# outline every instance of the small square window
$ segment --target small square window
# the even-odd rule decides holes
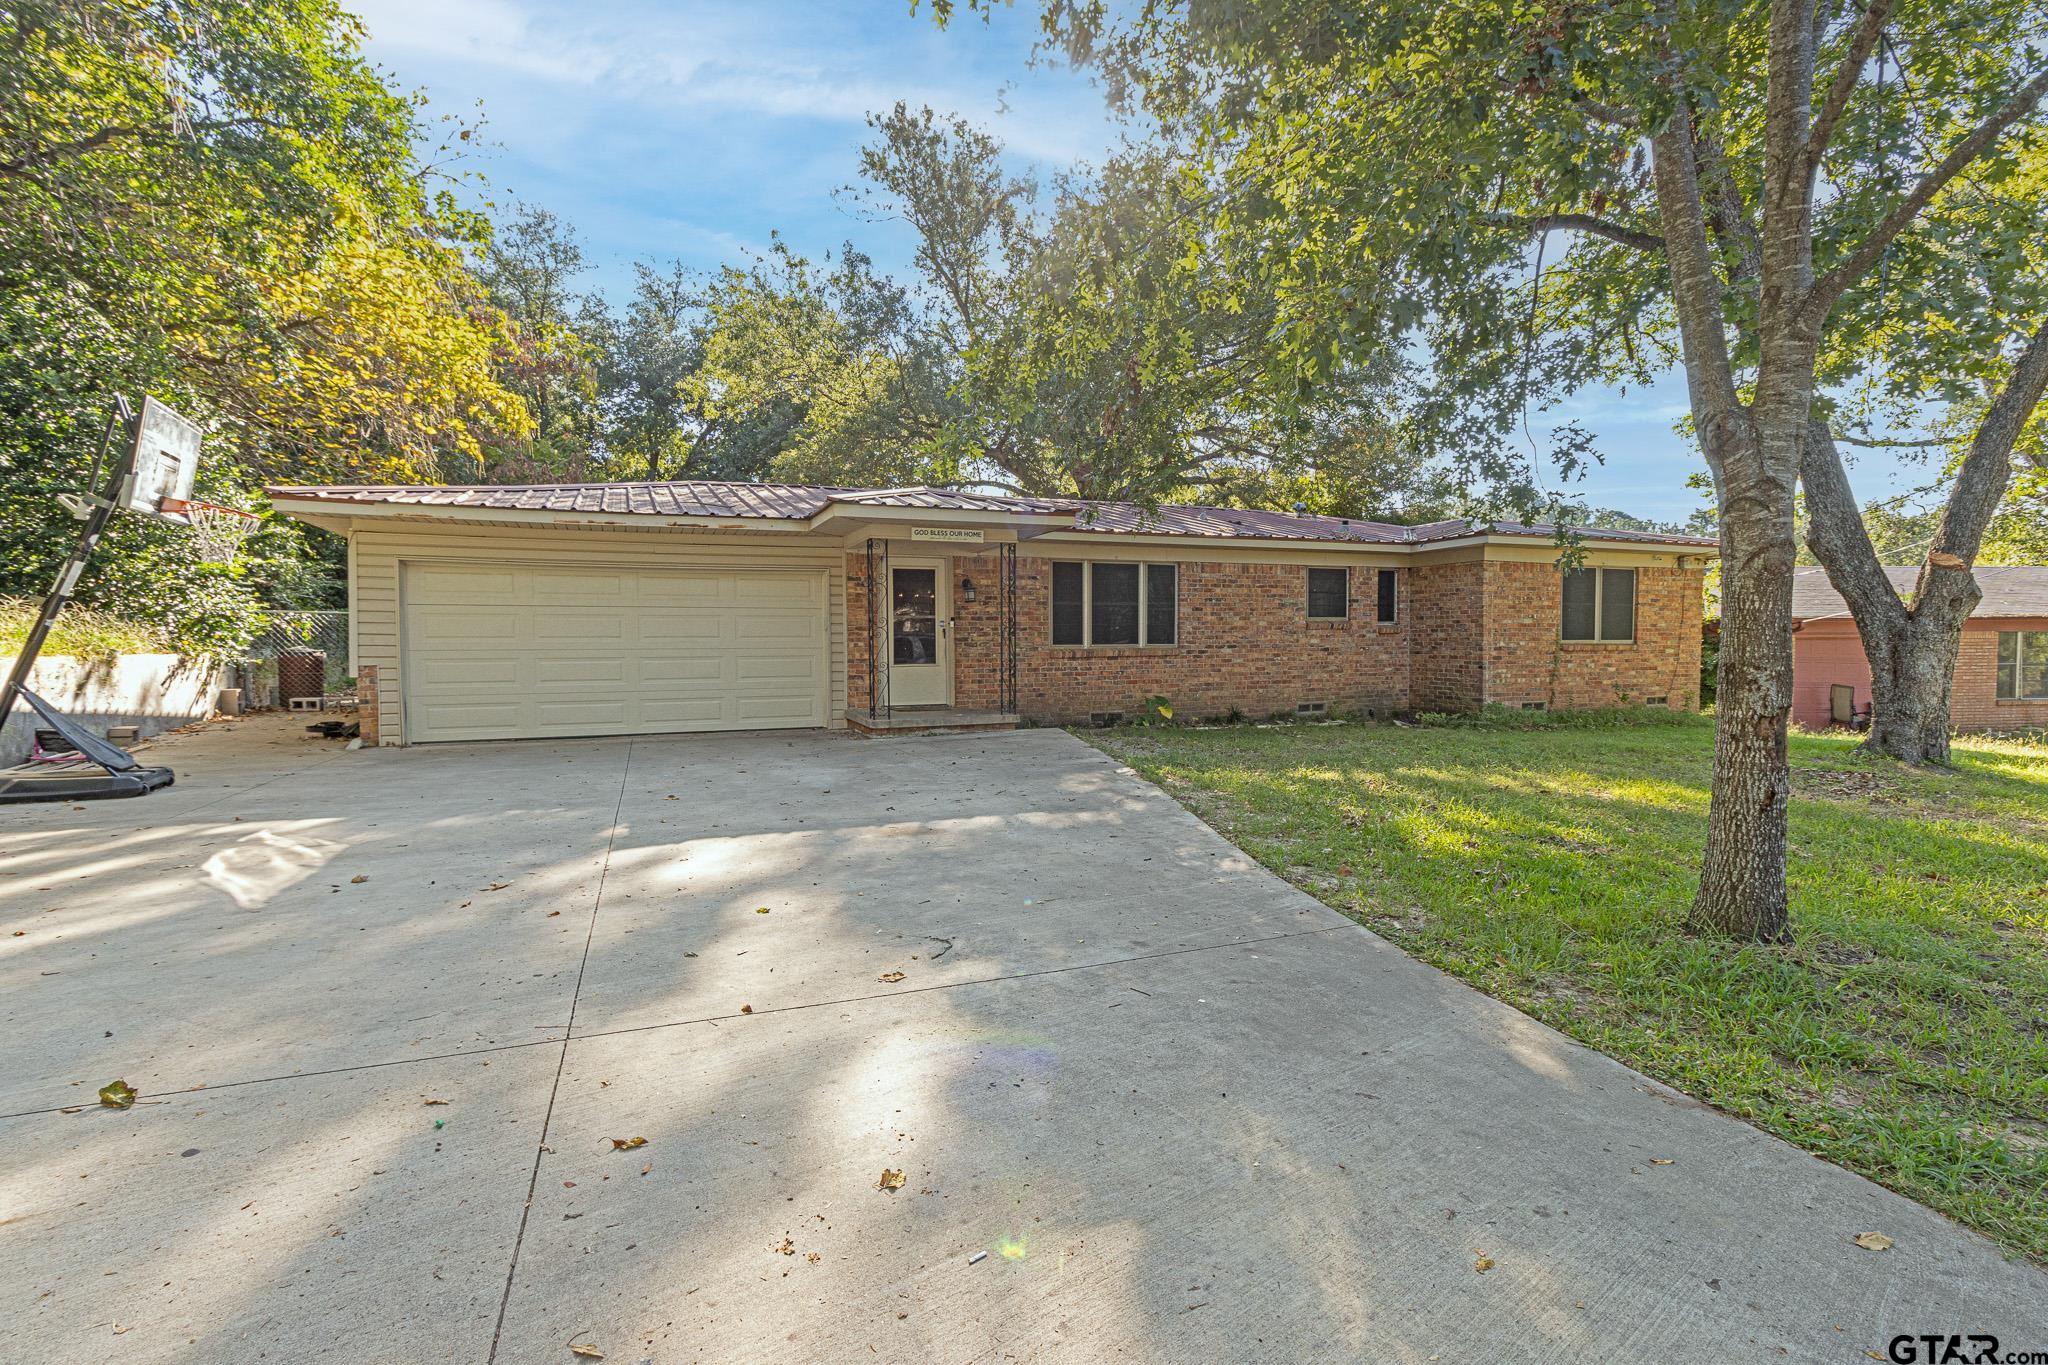
[[[1307,572],[1307,613],[1310,619],[1342,619],[1348,616],[1348,569],[1309,568]]]
[[[1381,624],[1394,624],[1397,619],[1398,593],[1398,570],[1382,568],[1377,573],[1377,621]]]

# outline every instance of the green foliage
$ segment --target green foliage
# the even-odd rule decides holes
[[[109,613],[73,607],[60,616],[45,643],[43,654],[99,660],[123,654],[165,652],[171,646],[161,629],[151,623],[119,617]],[[41,599],[0,598],[0,658],[17,655],[41,610]]]
[[[1792,736],[1791,886],[1801,936],[1796,948],[1758,948],[1683,932],[1710,786],[1711,724],[1682,715],[1666,723],[1471,730],[1362,725],[1091,733],[1087,737],[1168,789],[1257,860],[1424,960],[1643,1072],[1974,1227],[2036,1261],[2048,1261],[2048,1154],[2038,1140],[2048,1119],[2048,922],[2038,890],[2048,872],[2048,750],[2038,744],[1961,740],[1953,773],[1918,771],[1857,755],[1851,738]]]
[[[1739,387],[1755,379],[1761,333],[1754,279],[1754,209],[1763,199],[1766,0],[1537,9],[1489,0],[1371,8],[1313,0],[1112,8],[1077,0],[1047,0],[1049,41],[1102,74],[1117,97],[1141,106],[1183,157],[1189,197],[1217,260],[1215,303],[1249,312],[1272,302],[1266,357],[1280,383],[1324,384],[1344,367],[1394,355],[1427,357],[1429,379],[1408,409],[1407,438],[1524,499],[1535,498],[1524,416],[1591,382],[1642,384],[1680,355],[1647,137],[1690,110]],[[1869,426],[1890,418],[1936,424],[1950,405],[1979,404],[2048,308],[2048,251],[2038,225],[2048,186],[2047,136],[2038,112],[2024,119],[1972,171],[1948,184],[1835,305],[1824,326],[1820,377],[1839,420]],[[1851,90],[1822,169],[1814,227],[1817,270],[1844,263],[1917,177],[2048,61],[2036,9],[2012,0],[1966,0],[1959,6],[1905,6],[1892,15],[1872,73]],[[1821,80],[1842,63],[1861,13],[1853,7],[1821,11]],[[1548,454],[1569,476],[1594,450],[1570,428]]]
[[[418,477],[445,451],[480,450],[480,434],[523,431],[527,415],[491,373],[500,327],[465,275],[458,243],[478,229],[419,164],[416,108],[362,59],[360,25],[330,0],[258,0],[174,5],[143,0],[35,0],[0,12],[0,593],[40,595],[72,540],[72,527],[51,496],[84,485],[111,394],[155,393],[208,429],[199,495],[239,505],[258,481]],[[255,576],[192,566],[178,531],[119,517],[79,597],[162,621],[177,641],[195,647],[225,647],[260,615]]]

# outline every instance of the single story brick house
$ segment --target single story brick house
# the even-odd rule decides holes
[[[1141,714],[1150,698],[1165,697],[1180,718],[1475,709],[1488,702],[1526,708],[1698,704],[1702,577],[1715,543],[1692,537],[1587,530],[1585,569],[1561,576],[1549,527],[1451,521],[1412,526],[1304,514],[1003,496],[934,488],[862,489],[701,481],[581,485],[276,487],[268,490],[276,510],[347,537],[352,641],[367,734],[376,744],[847,725],[866,731],[1092,721]]]
[[[1951,690],[1951,726],[1958,731],[1999,731],[2048,726],[2048,566],[1976,566],[1973,571],[1983,596],[1964,626]],[[1819,566],[1795,569],[1793,609],[1794,694],[1793,723],[1816,729],[1866,716],[1871,704],[1871,672],[1859,632],[1847,605]],[[1918,580],[1918,566],[1892,566],[1883,570],[1901,598],[1910,598]]]

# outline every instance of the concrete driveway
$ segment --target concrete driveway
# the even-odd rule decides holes
[[[1062,732],[876,741],[801,733],[345,752],[273,717],[157,743],[179,784],[143,801],[1,811],[0,1291],[10,1360],[572,1362],[571,1342],[620,1360],[1864,1360],[1897,1333],[1996,1333],[2007,1348],[2048,1349],[2048,1279],[1930,1212],[1690,1102],[1424,967],[1253,865],[1156,789]],[[118,1076],[146,1096],[127,1113],[97,1107],[93,1092]],[[1895,1239],[1889,1252],[1852,1245],[1867,1230]]]

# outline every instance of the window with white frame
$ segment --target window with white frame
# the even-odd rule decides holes
[[[1051,565],[1051,644],[1069,646],[1172,645],[1177,639],[1177,570],[1174,564],[1060,561]]]
[[[1584,568],[1567,571],[1563,576],[1561,638],[1566,641],[1633,642],[1634,636],[1636,573],[1634,569]]]
[[[1996,660],[1996,698],[2002,700],[2048,700],[2048,631],[2006,631],[1999,633]]]

